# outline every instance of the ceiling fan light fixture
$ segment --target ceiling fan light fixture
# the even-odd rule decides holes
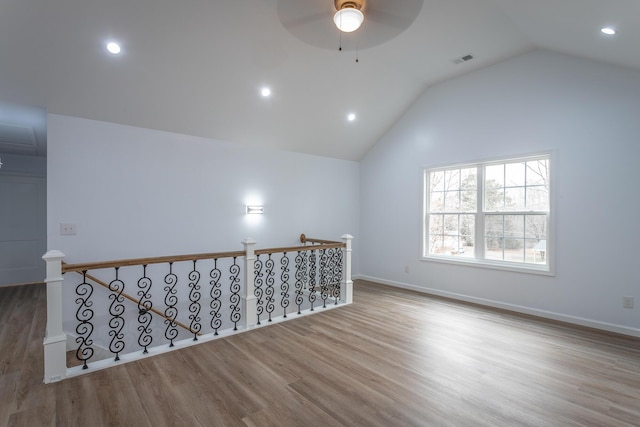
[[[354,1],[335,1],[337,11],[334,16],[334,23],[339,30],[343,32],[352,32],[358,29],[364,21],[364,15],[360,9],[363,6]]]

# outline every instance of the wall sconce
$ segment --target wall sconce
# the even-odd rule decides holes
[[[246,214],[264,214],[264,207],[259,205],[247,205],[246,208]]]

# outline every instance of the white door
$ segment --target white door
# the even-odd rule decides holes
[[[0,175],[0,286],[17,284],[43,282],[45,277],[45,266],[42,256],[46,250],[46,189],[45,178],[25,176]]]

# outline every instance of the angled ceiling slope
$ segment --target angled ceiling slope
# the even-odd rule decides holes
[[[154,0],[79,1],[75,0],[23,0],[0,5],[0,100],[11,104],[39,106],[55,113],[255,145],[358,161],[425,89],[434,84],[539,47],[640,69],[640,56],[632,54],[640,43],[640,2],[622,0],[369,0],[370,14],[365,9],[365,23],[352,37],[340,36],[333,23],[333,0],[274,0],[158,2]],[[123,50],[117,57],[106,52],[105,43],[113,39],[120,41]],[[619,31],[615,38],[605,38],[598,30],[603,25],[616,25]],[[271,88],[271,97],[260,96],[262,86]],[[454,61],[470,53],[474,60]],[[346,119],[351,112],[357,117],[352,122]],[[4,120],[5,125],[21,126]]]

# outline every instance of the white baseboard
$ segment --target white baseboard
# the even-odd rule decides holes
[[[558,321],[630,336],[636,337],[640,337],[640,329],[579,317],[523,306],[460,294],[394,281],[363,275],[355,275],[351,278],[355,280],[359,279],[419,292],[487,306]]]

